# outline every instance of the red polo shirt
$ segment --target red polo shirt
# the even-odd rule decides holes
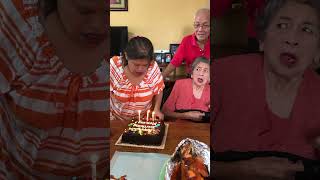
[[[271,111],[266,103],[265,90],[265,79],[263,71],[263,57],[260,55],[252,54],[250,55],[233,56],[214,61],[212,67],[214,87],[213,92],[214,110],[216,115],[213,119],[212,127],[212,145],[216,152],[221,152],[229,150],[240,151],[280,151],[298,155],[306,158],[315,159],[319,158],[318,153],[313,147],[311,141],[315,137],[320,135],[320,77],[316,74],[311,69],[307,69],[304,74],[304,78],[300,85],[292,110],[291,117],[287,119],[280,118]]]
[[[210,39],[208,40],[207,41],[204,47],[204,49],[201,49],[197,43],[196,40],[195,34],[194,34],[184,37],[179,46],[171,62],[170,63],[176,67],[180,66],[181,65],[183,61],[185,61],[187,69],[186,68],[187,73],[191,73],[191,65],[195,59],[196,58],[202,56],[208,58],[206,59],[210,59]]]

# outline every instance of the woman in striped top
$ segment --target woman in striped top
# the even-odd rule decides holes
[[[100,177],[109,172],[109,159],[108,154],[109,140],[109,122],[107,118],[108,98],[108,50],[107,35],[108,5],[106,1],[76,0],[41,0],[16,0],[12,1],[0,1],[0,179],[69,179],[73,176],[82,177],[89,177],[93,176]]]
[[[110,61],[110,93],[111,120],[114,119],[128,120],[138,116],[138,111],[141,110],[141,118],[145,115],[148,110],[152,108],[152,104],[154,104],[153,109],[156,117],[163,119],[163,115],[160,110],[160,108],[162,97],[162,93],[164,86],[163,79],[159,68],[157,64],[154,60],[153,50],[153,46],[149,39],[142,37],[134,37],[129,41],[125,50],[124,51],[124,57],[113,57]]]

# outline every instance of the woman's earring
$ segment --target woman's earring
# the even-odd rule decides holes
[[[320,55],[316,55],[316,56],[313,60],[312,62],[312,66],[315,70],[316,69],[320,67]]]
[[[263,52],[264,50],[264,43],[261,41],[259,41],[259,48],[260,52]]]

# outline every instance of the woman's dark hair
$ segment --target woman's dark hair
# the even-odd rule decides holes
[[[49,14],[50,14],[55,11],[57,10],[57,0],[41,0],[39,1],[40,5],[41,11],[45,19]]]
[[[123,64],[125,67],[128,63],[128,58],[129,60],[140,59],[146,59],[152,61],[154,58],[154,50],[153,46],[151,42],[148,38],[137,36],[138,37],[131,38],[127,44],[125,50],[124,48],[123,60]]]
[[[318,17],[320,17],[320,12],[319,14],[320,8],[320,4],[319,0],[268,0],[266,3],[265,7],[258,17],[256,21],[256,27],[258,35],[258,39],[263,40],[265,36],[266,31],[270,23],[274,17],[285,4],[290,1],[308,5],[313,8],[318,12]]]

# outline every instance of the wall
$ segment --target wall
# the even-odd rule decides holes
[[[216,58],[238,54],[242,54],[246,52],[247,44],[247,35],[246,31],[247,25],[247,17],[246,13],[244,9],[232,9],[222,17],[218,18],[212,18],[212,29],[211,46],[213,50],[213,57]]]
[[[210,20],[212,20],[212,31],[213,37],[212,35],[213,44],[218,45],[226,46],[241,47],[246,46],[247,42],[247,36],[246,32],[247,24],[247,17],[246,12],[242,9],[238,9],[236,10],[232,10],[230,11],[222,17],[218,18],[214,18]]]
[[[176,43],[180,43],[181,39],[186,35],[193,33],[193,24],[194,14],[197,9],[205,7],[209,9],[209,0],[128,0],[128,11],[110,11],[110,22],[111,26],[128,26],[129,36],[138,36],[136,35],[144,36],[148,38],[153,42],[155,50],[163,49],[164,50],[169,50],[169,44]]]

